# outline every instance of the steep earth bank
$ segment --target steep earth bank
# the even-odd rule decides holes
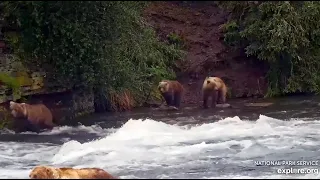
[[[183,83],[186,90],[183,103],[191,105],[200,103],[201,99],[201,86],[206,75],[218,76],[225,80],[230,90],[231,97],[262,97],[266,92],[267,86],[265,78],[266,68],[253,59],[248,59],[242,50],[233,51],[223,43],[223,34],[219,27],[228,20],[228,13],[218,8],[215,2],[203,2],[199,1],[195,2],[190,1],[184,2],[152,2],[145,10],[144,15],[147,21],[156,31],[161,40],[167,40],[167,36],[171,33],[175,33],[184,41],[185,49],[187,53],[183,63],[177,61],[179,69],[177,72],[178,80]],[[76,97],[87,97],[85,96],[78,96],[66,93],[34,95],[27,98],[27,103],[33,103],[42,102],[47,105],[54,113],[56,119],[61,122],[65,122],[66,117],[70,117],[79,112],[89,109],[92,112],[91,102],[93,102],[91,96],[83,100]],[[10,116],[9,112],[2,114],[0,109],[0,119],[5,119]],[[8,111],[8,101],[0,105]]]
[[[213,2],[205,2],[182,1],[178,2],[155,2],[150,4],[144,11],[144,16],[149,24],[155,29],[158,35],[161,40],[166,40],[170,33],[176,33],[185,43],[185,49],[187,53],[183,63],[177,64],[181,69],[177,72],[178,80],[184,84],[186,93],[182,103],[189,104],[199,103],[201,97],[201,87],[204,79],[207,75],[214,76],[218,76],[225,80],[230,90],[231,97],[261,97],[266,93],[267,85],[265,77],[267,68],[253,59],[248,58],[242,50],[233,50],[225,45],[223,39],[223,35],[220,26],[226,22],[229,14],[221,9]]]

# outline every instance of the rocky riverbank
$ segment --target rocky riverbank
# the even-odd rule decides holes
[[[243,97],[247,98],[254,97],[263,97],[267,89],[267,83],[264,77],[267,69],[264,65],[258,63],[249,58],[240,50],[232,50],[224,44],[223,37],[223,33],[220,28],[222,24],[226,22],[229,14],[218,7],[215,2],[202,2],[198,3],[188,2],[153,2],[144,10],[144,16],[146,20],[156,31],[159,38],[163,41],[168,41],[170,36],[173,36],[180,41],[187,53],[184,62],[177,65],[178,69],[176,69],[178,79],[184,86],[186,90],[182,103],[186,105],[198,104],[201,97],[201,88],[203,81],[206,76],[219,76],[225,81],[229,88],[229,98],[236,98]],[[94,112],[94,98],[91,92],[84,93],[67,91],[55,93],[51,93],[39,91],[43,86],[42,78],[38,76],[33,77],[31,73],[31,79],[25,78],[28,75],[18,76],[24,82],[25,88],[40,92],[26,94],[24,97],[24,102],[31,103],[44,103],[52,110],[55,117],[60,124],[68,119],[70,119]],[[7,58],[3,60],[1,67],[7,66],[12,69],[11,60]],[[3,110],[8,109],[8,102],[11,98],[1,102]],[[1,119],[6,119],[10,117],[2,113]]]
[[[224,43],[223,33],[220,28],[228,19],[229,13],[224,11],[217,6],[215,2],[187,2],[181,1],[179,2],[155,2],[146,8],[144,15],[147,20],[156,31],[160,39],[167,40],[170,35],[175,34],[183,43],[187,53],[184,63],[179,65],[180,68],[177,73],[178,79],[182,82],[186,89],[186,95],[184,99],[184,103],[189,104],[197,103],[201,97],[201,88],[203,81],[206,76],[219,76],[226,82],[230,90],[229,95],[234,98],[241,97],[263,97],[267,89],[267,83],[265,77],[267,68],[263,64],[259,64],[246,56],[242,50],[233,50],[227,47]]]

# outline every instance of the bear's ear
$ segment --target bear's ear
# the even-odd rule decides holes
[[[42,166],[41,168],[43,173],[48,174],[50,174],[51,173],[50,168],[46,167],[47,166]]]
[[[45,167],[45,171],[48,173],[52,172],[51,171],[49,168]]]
[[[15,103],[16,102],[10,101],[9,108],[12,110]]]
[[[167,85],[169,83],[165,81],[160,81],[158,86],[161,86],[162,87]]]
[[[21,103],[20,106],[22,108],[22,112],[24,116],[27,116],[27,108],[25,103]]]

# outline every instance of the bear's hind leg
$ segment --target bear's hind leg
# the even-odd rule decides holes
[[[218,95],[218,91],[214,90],[212,93],[212,108],[215,108],[217,103],[218,97],[219,99]]]
[[[174,96],[174,105],[176,108],[180,108],[181,100],[181,96],[183,96],[179,93],[175,93]]]
[[[220,98],[219,96],[220,102],[221,104],[225,104],[226,102],[227,88],[225,87],[221,89],[219,94]]]
[[[226,95],[223,90],[219,90],[218,92],[218,96],[217,103],[220,104],[225,104],[226,100]]]
[[[207,109],[208,107],[208,101],[209,97],[210,97],[208,92],[203,92],[203,108]]]

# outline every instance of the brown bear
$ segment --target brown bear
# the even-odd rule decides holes
[[[24,131],[31,131],[39,133],[42,129],[52,129],[55,125],[53,122],[53,117],[51,111],[43,104],[38,104],[32,105],[24,103],[18,103],[11,101],[10,102],[10,107],[11,113],[15,119],[14,125],[15,123],[18,128],[15,130],[19,132]]]
[[[216,104],[223,104],[226,102],[227,88],[226,84],[224,82],[221,78],[217,77],[206,77],[206,79],[204,81],[202,89],[203,97],[203,106],[204,108],[208,108],[208,100],[211,96],[212,98],[212,107],[216,107]]]
[[[29,175],[30,179],[118,179],[102,169],[98,168],[81,168],[79,169],[69,168],[63,167],[65,168],[59,168],[48,166],[37,166],[31,171]]]
[[[158,88],[166,102],[168,106],[172,106],[176,108],[179,108],[181,103],[182,93],[184,92],[184,88],[183,87],[178,81],[168,80],[161,80],[163,81],[159,82]]]

